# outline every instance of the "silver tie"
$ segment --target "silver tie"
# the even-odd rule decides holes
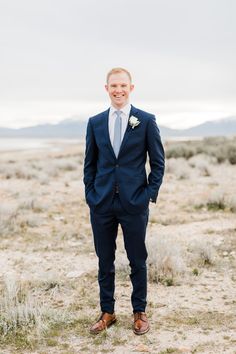
[[[117,116],[115,121],[114,132],[113,148],[116,156],[117,158],[118,156],[121,143],[121,130],[122,124],[121,113],[123,112],[119,111],[115,111],[115,112]]]

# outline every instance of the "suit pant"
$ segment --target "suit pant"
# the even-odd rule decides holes
[[[115,267],[114,263],[115,259],[116,241],[119,223],[121,226],[124,239],[124,243],[131,270],[130,277],[133,289],[131,297],[133,312],[144,312],[146,307],[147,287],[147,268],[146,266],[147,252],[145,244],[145,238],[149,212],[148,207],[143,213],[137,214],[128,214],[122,207],[118,193],[116,193],[113,201],[111,210],[103,215],[95,211],[90,210],[90,216],[94,239],[95,250],[98,257],[98,280],[100,291],[100,304],[102,312],[113,313],[115,304],[114,292],[115,288]]]

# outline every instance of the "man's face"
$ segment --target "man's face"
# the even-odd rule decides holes
[[[106,89],[110,97],[112,105],[116,108],[119,109],[125,106],[129,101],[129,96],[134,87],[135,86],[131,84],[129,77],[125,72],[120,72],[122,73],[115,73],[111,75],[110,76],[108,82],[105,86]]]

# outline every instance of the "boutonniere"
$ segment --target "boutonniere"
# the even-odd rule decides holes
[[[129,118],[129,123],[132,128],[133,129],[140,124],[140,122],[136,117],[132,116]]]

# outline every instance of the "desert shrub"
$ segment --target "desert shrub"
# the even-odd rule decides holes
[[[210,211],[223,211],[235,213],[236,211],[236,199],[234,195],[233,196],[229,196],[224,193],[225,192],[219,189],[215,189],[212,193],[208,198],[208,199],[201,203],[197,203],[194,208],[198,209],[205,208]]]
[[[225,210],[226,208],[226,201],[225,196],[223,192],[219,190],[215,190],[206,202],[206,206],[208,210],[212,210],[214,211],[221,210]]]
[[[215,162],[212,157],[210,157],[204,154],[199,154],[192,157],[188,160],[189,165],[193,168],[196,168],[199,172],[201,176],[211,176],[210,164]]]
[[[222,138],[212,138],[204,139],[204,148],[207,154],[216,158],[218,163],[222,163],[223,162],[228,161],[232,164],[236,164],[236,138],[232,139],[224,137],[220,137]]]
[[[233,165],[235,165],[236,163],[236,145],[234,145],[230,144],[227,148],[227,155],[229,162]]]
[[[22,209],[26,210],[31,210],[36,213],[42,212],[47,210],[49,209],[49,205],[43,201],[36,197],[27,197],[29,198],[25,198],[19,201],[19,205],[18,207],[21,211]]]
[[[7,179],[24,179],[28,180],[37,178],[37,171],[36,171],[30,166],[26,164],[23,164],[19,162],[18,163],[12,164],[5,164],[5,165],[1,172],[4,178]]]
[[[51,308],[42,300],[40,296],[36,296],[30,288],[28,284],[18,280],[15,277],[9,276],[4,279],[0,292],[1,296],[0,297],[0,344],[9,343],[19,348],[24,347],[32,348],[38,342],[43,340],[49,332],[52,327],[60,325],[64,327],[72,321],[73,321],[72,316],[66,311]]]
[[[37,332],[41,333],[44,329],[43,313],[46,309],[34,299],[28,292],[26,287],[24,288],[23,284],[18,282],[13,278],[7,278],[5,280],[3,288],[1,292],[1,301],[0,306],[1,310],[0,325],[0,329],[1,335],[5,336],[10,333],[15,333],[19,330],[25,330],[26,328],[30,329],[34,327],[37,328]]]
[[[78,163],[72,160],[66,159],[55,159],[57,160],[53,160],[53,165],[59,169],[59,170],[66,171],[73,171],[77,169],[78,167]]]
[[[18,218],[18,223],[21,228],[29,226],[30,227],[38,227],[42,224],[44,220],[37,215],[33,214],[25,213],[21,213]]]
[[[49,185],[50,182],[50,178],[49,177],[46,173],[42,172],[43,173],[39,173],[38,178],[39,181],[41,185]]]
[[[17,221],[18,211],[16,206],[11,204],[7,205],[6,204],[0,206],[0,236],[5,236],[15,231],[17,227]]]
[[[165,172],[167,173],[174,174],[176,170],[178,167],[179,162],[178,162],[179,160],[175,158],[168,158],[170,159],[166,160]]]
[[[174,144],[171,144],[166,150],[166,156],[168,159],[171,158],[178,158],[182,157],[186,159],[188,159],[196,154],[196,149],[188,144],[186,143],[178,143]]]
[[[59,167],[54,165],[55,164],[50,163],[52,164],[46,163],[48,164],[45,164],[43,172],[44,171],[49,177],[53,177],[54,178],[59,176]]]
[[[173,239],[167,239],[169,238],[161,239],[156,239],[152,238],[147,240],[148,258],[148,274],[150,282],[160,282],[167,286],[174,285],[176,279],[179,275],[184,273],[186,269],[185,264],[183,258],[183,253],[179,244],[174,244]]]
[[[171,158],[166,161],[166,172],[169,173],[174,174],[177,178],[178,179],[187,179],[190,177],[191,171],[191,170],[188,164],[184,158]]]
[[[198,167],[201,176],[207,177],[211,176],[211,172],[209,166],[208,167],[207,163],[203,163],[200,165],[199,163]]]
[[[228,197],[228,199],[227,203],[230,211],[234,213],[236,213],[236,196],[230,196],[232,197]]]
[[[39,177],[40,181],[42,178],[42,182],[46,181],[46,185],[48,182],[46,176],[51,177],[58,177],[61,172],[74,171],[78,169],[78,164],[76,161],[69,159],[62,158],[58,159],[54,159],[45,161],[47,162],[41,161],[38,163],[40,164],[43,174],[44,172],[44,176],[42,176],[42,172]]]
[[[228,161],[232,164],[236,164],[236,138],[218,137],[209,137],[198,141],[192,140],[194,141],[182,142],[167,142],[165,146],[165,152],[167,158],[177,158],[181,157],[187,159],[189,159],[194,156],[200,154],[204,154],[208,156],[212,157],[219,163],[223,162]]]
[[[173,244],[173,240],[168,238],[162,239],[156,239],[152,238],[147,240],[148,260],[147,258],[148,272],[148,277],[149,281],[155,283],[160,282],[164,285],[169,286],[174,285],[179,275],[184,273],[186,269],[181,248],[179,244]],[[117,257],[116,264],[116,273],[117,277],[123,280],[127,280],[129,278],[130,270],[129,264],[127,258],[125,254],[122,254]]]
[[[236,139],[231,139],[224,137],[221,137],[217,138],[205,138],[203,141],[204,145],[204,149],[208,155],[215,156],[219,164],[227,160],[232,164],[236,164]]]
[[[215,261],[215,250],[213,246],[209,241],[201,240],[195,240],[189,245],[188,250],[189,250],[191,254],[190,259],[191,264],[194,265],[200,266],[213,265]]]
[[[192,273],[193,275],[198,276],[199,275],[199,271],[198,268],[193,268]]]
[[[30,210],[35,213],[44,212],[48,207],[48,205],[34,198],[28,197],[18,201],[20,202],[18,204],[6,203],[0,206],[0,236],[6,237],[16,233],[21,228],[25,226],[36,227],[40,225],[43,221],[43,219],[28,212]]]
[[[67,172],[68,171],[77,171],[79,164],[73,159],[46,159],[45,161],[41,160],[34,161],[34,162],[30,161],[18,162],[13,164],[7,163],[2,163],[0,170],[0,174],[6,179],[24,179],[28,180],[33,179],[39,180],[43,184],[48,184],[50,177],[57,177],[61,171]]]

